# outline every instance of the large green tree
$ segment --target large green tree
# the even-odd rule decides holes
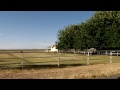
[[[76,35],[78,29],[79,29],[77,25],[69,25],[69,26],[64,28],[63,30],[59,30],[58,35],[58,48],[61,49],[73,49],[74,48],[75,38],[74,38]]]
[[[58,32],[58,44],[59,48],[64,49],[81,49],[81,50],[89,48],[104,49],[120,49],[120,11],[96,11],[93,16],[85,22],[83,24],[83,22],[77,25],[70,25],[63,29]]]

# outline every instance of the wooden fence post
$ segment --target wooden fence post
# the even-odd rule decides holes
[[[23,51],[21,51],[22,55],[22,59],[21,65],[22,63],[22,70],[23,68],[24,61],[23,60],[24,60]]]
[[[106,52],[106,56],[108,54],[107,50]]]
[[[59,52],[58,59],[58,68],[60,65],[60,54]]]
[[[87,59],[87,63],[89,66],[89,51],[88,53],[87,57],[88,55]]]
[[[110,53],[110,63],[112,63],[112,50]]]
[[[84,54],[85,56],[85,52],[84,50]]]
[[[117,51],[117,55],[118,57],[118,53]]]

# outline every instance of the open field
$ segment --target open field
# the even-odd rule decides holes
[[[91,55],[89,56],[89,60],[87,60],[88,56],[87,55],[77,54],[60,54],[60,65],[59,69],[58,66],[59,54],[57,53],[18,53],[12,52],[12,53],[3,52],[5,53],[0,53],[0,79],[5,78],[16,79],[20,78],[27,79],[72,79],[84,79],[103,78],[108,78],[118,75],[116,76],[120,76],[120,56],[112,56],[112,60],[111,64],[110,62],[110,58],[111,56],[103,55]],[[89,65],[86,63],[89,62]],[[23,65],[22,63],[23,60]]]
[[[23,56],[22,53],[1,53],[0,56],[0,66],[3,67],[1,66],[8,68],[21,67],[22,64],[21,64],[23,60],[23,66],[25,67],[32,66],[30,67],[34,66],[36,67],[49,66],[47,67],[52,66],[57,66],[59,57],[59,54],[57,53],[23,53]],[[72,66],[73,64],[73,66],[76,65],[74,66],[79,65],[77,66],[82,65],[87,65],[87,60],[88,56],[87,55],[75,54],[60,54],[60,66],[66,66],[66,65],[70,66],[68,65]],[[103,64],[110,63],[110,56],[102,55],[92,55],[90,56],[89,57],[89,64]],[[119,57],[120,56],[116,57],[118,56],[112,56],[112,62],[115,63],[120,62]]]
[[[102,64],[96,65],[80,66],[73,67],[57,68],[50,68],[42,69],[44,68],[40,69],[31,69],[27,70],[27,69],[22,70],[18,69],[12,70],[0,70],[0,79],[117,79],[120,75],[120,63],[114,63],[112,64]]]
[[[5,53],[0,53],[0,69],[5,68],[22,68],[20,67],[25,68],[43,68],[48,67],[48,68],[52,67],[56,67],[58,66],[59,54],[57,53],[28,53],[24,52],[22,55],[22,53],[18,53],[14,52],[10,53],[4,52]],[[60,63],[59,61],[60,67],[71,66],[76,66],[87,65],[88,61],[90,65],[97,64],[105,64],[110,63],[110,56],[104,55],[90,55],[89,57],[89,61],[88,59],[87,61],[88,57],[87,55],[77,54],[66,54],[61,53],[60,56]],[[120,61],[120,56],[112,56],[112,63],[119,63]]]

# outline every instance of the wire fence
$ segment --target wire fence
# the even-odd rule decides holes
[[[48,67],[46,68],[55,67],[72,66],[88,65],[97,64],[115,63],[119,63],[120,61],[119,55],[120,53],[118,52],[111,52],[107,53],[104,55],[100,54],[102,55],[91,55],[89,52],[85,54],[76,54],[66,53],[62,53],[46,52],[48,53],[43,52],[39,52],[33,51],[35,52],[29,51],[8,51],[10,52],[4,51],[0,51],[0,69],[9,69],[18,68],[22,69],[29,68],[43,68]]]

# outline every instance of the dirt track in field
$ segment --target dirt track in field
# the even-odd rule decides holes
[[[71,67],[59,68],[42,69],[38,69],[24,70],[0,70],[0,79],[117,79],[120,75],[120,63],[115,63],[111,64],[103,64],[95,65],[81,66]]]

